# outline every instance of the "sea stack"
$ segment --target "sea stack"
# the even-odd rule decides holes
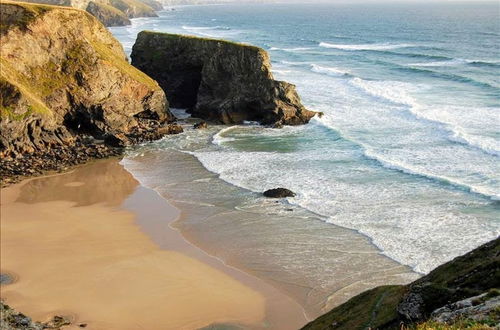
[[[241,123],[245,121],[257,121],[266,125],[298,125],[307,123],[316,113],[306,109],[302,104],[293,84],[274,80],[268,53],[262,49],[254,46],[227,41],[172,34],[144,31],[139,33],[131,55],[133,65],[154,78],[166,92],[173,107],[187,108],[194,116],[227,124]]]
[[[156,134],[162,124],[175,119],[168,109],[168,103],[164,92],[155,81],[129,64],[120,44],[100,22],[88,13],[73,8],[24,3],[2,2],[0,8],[2,13],[1,42],[0,108],[1,112],[0,127],[0,155],[5,159],[18,157],[26,153],[40,156],[56,147],[72,147],[82,137],[104,140],[114,136],[124,144],[138,142],[144,135],[148,139],[158,137],[161,133]],[[65,152],[58,152],[59,158]]]

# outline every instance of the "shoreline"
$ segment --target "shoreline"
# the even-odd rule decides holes
[[[228,265],[262,280],[290,296],[304,308],[308,319],[313,319],[359,293],[380,285],[408,283],[421,276],[407,267],[386,256],[371,242],[370,238],[353,230],[322,221],[317,215],[297,205],[284,205],[273,199],[259,200],[258,194],[228,183],[209,171],[192,155],[177,151],[165,151],[160,144],[151,150],[147,147],[135,150],[134,156],[125,157],[121,163],[143,185],[153,190],[162,198],[183,211],[181,218],[172,224],[187,241],[209,254],[218,258]],[[296,260],[296,253],[308,255],[325,261],[321,267],[307,266],[315,269],[312,273],[299,269],[287,269],[287,262],[300,264],[301,257]],[[292,235],[288,237],[290,227],[299,231],[299,237]],[[263,254],[248,252],[254,249],[261,250]],[[275,242],[283,234],[283,242]],[[279,252],[277,244],[284,244]],[[282,252],[286,260],[279,260]],[[283,208],[286,212],[278,214]],[[271,257],[276,253],[276,258]]]
[[[304,316],[303,309],[289,297],[260,279],[227,265],[188,242],[171,224],[177,220],[180,212],[152,189],[141,186],[115,159],[94,162],[73,169],[69,172],[25,180],[21,183],[2,189],[2,272],[18,275],[14,283],[2,286],[2,299],[14,308],[31,316],[38,321],[45,321],[55,314],[67,315],[75,322],[86,323],[92,328],[120,328],[119,324],[111,322],[100,323],[98,318],[118,321],[122,326],[162,320],[162,316],[148,309],[165,304],[173,309],[173,314],[167,314],[171,327],[162,323],[161,328],[179,328],[172,319],[181,314],[194,316],[194,327],[179,327],[189,329],[222,323],[248,326],[256,328],[264,327],[262,323],[273,324],[273,328],[290,329],[300,327],[308,321]],[[168,299],[169,294],[154,293],[154,297],[144,294],[159,284],[168,286],[164,277],[177,268],[188,267],[179,276],[188,276],[193,272],[204,278],[195,277],[181,285],[178,278],[169,279],[177,285],[170,285],[179,292],[174,299]],[[98,305],[104,301],[119,305],[122,311],[133,309],[135,313],[115,313],[85,305]],[[95,178],[98,167],[108,167],[106,177],[111,180],[100,182],[89,178],[84,173],[90,169]],[[86,296],[85,290],[100,288],[91,298],[75,301],[59,290],[63,287],[71,291],[71,296]],[[56,209],[78,221],[77,228],[63,228],[66,220],[57,217]],[[112,294],[126,288],[136,293],[124,302]],[[90,278],[97,275],[103,276],[103,272],[114,279],[105,286]],[[43,222],[23,219],[34,213],[40,218],[49,211],[51,218]],[[117,223],[109,228],[99,228],[95,218]],[[109,236],[106,242],[93,236],[96,231]],[[109,263],[93,263],[94,258],[107,259]],[[147,281],[139,281],[133,274],[151,278]],[[81,267],[74,262],[80,258],[86,262]],[[156,273],[163,263],[168,263],[161,273]],[[97,171],[97,177],[104,178],[105,173]],[[63,252],[73,244],[72,253]],[[112,242],[119,238],[126,238],[125,242]],[[67,230],[78,230],[76,237]],[[88,243],[93,243],[100,247],[88,247]],[[144,267],[138,275],[136,267]],[[100,316],[92,320],[93,312]],[[133,254],[135,261],[127,260]],[[91,187],[88,183],[101,184]],[[131,281],[136,288],[129,288]],[[58,266],[50,265],[53,260]],[[86,177],[91,181],[80,180]],[[68,194],[73,190],[79,193]],[[46,265],[39,264],[42,259]],[[148,328],[154,329],[150,322]]]

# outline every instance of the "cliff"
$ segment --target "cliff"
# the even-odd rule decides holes
[[[158,16],[153,8],[146,4],[145,2],[137,0],[106,0],[110,6],[117,8],[130,18],[143,17],[156,17]],[[147,0],[150,1],[155,1],[153,0]]]
[[[152,8],[156,11],[164,10],[163,9],[163,5],[159,1],[153,0],[141,0],[141,2],[147,5]]]
[[[71,8],[10,2],[0,2],[2,23],[0,31],[1,36],[0,79],[0,155],[3,162],[11,158],[19,158],[28,154],[40,156],[58,147],[75,146],[84,137],[108,141],[112,144],[121,146],[144,139],[152,139],[169,131],[160,127],[165,122],[171,121],[175,118],[169,111],[165,94],[156,82],[129,64],[121,46],[104,26],[92,16],[83,11]],[[10,164],[2,163],[1,169],[9,168]]]
[[[401,324],[405,324],[409,327],[413,327],[418,323],[430,320],[430,323],[445,320],[451,324],[455,322],[472,325],[486,325],[482,329],[490,329],[486,326],[500,324],[500,302],[496,289],[500,288],[500,238],[486,244],[437,268],[427,275],[406,286],[382,286],[365,292],[359,295],[306,325],[303,329],[378,329],[402,329]],[[448,329],[461,329],[461,324],[456,327]],[[445,329],[442,324],[436,328]]]
[[[73,7],[79,9],[85,10],[93,15],[101,21],[106,26],[120,26],[132,24],[128,18],[147,17],[157,17],[155,10],[160,10],[164,7],[158,1],[154,0],[23,0],[23,2]]]
[[[125,13],[116,8],[111,6],[104,3],[94,2],[92,1],[88,3],[86,10],[88,12],[94,16],[106,26],[119,26],[130,25],[131,22]]]
[[[305,109],[301,102],[294,85],[273,79],[269,56],[262,48],[226,41],[171,34],[141,31],[131,53],[132,64],[155,79],[166,92],[173,107],[186,108],[195,116],[228,124],[240,123],[246,120],[278,125],[295,125],[307,123],[316,113]]]

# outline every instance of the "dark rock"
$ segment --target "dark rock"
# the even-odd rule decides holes
[[[316,113],[308,110],[302,105],[294,85],[273,79],[269,56],[262,48],[220,40],[153,32],[143,31],[139,33],[131,55],[133,65],[156,79],[169,96],[169,100],[174,107],[187,108],[194,116],[227,124],[240,123],[247,120],[272,125],[278,122],[282,125],[297,125],[307,123]]]
[[[123,134],[109,134],[105,136],[104,142],[108,145],[113,147],[122,148],[128,145],[128,141],[127,137]]]
[[[201,122],[194,124],[193,127],[195,129],[204,129],[208,128],[208,124],[204,121],[201,121]]]
[[[0,301],[0,329],[5,330],[32,330],[55,329],[60,329],[63,327],[72,324],[68,318],[60,316],[54,316],[51,321],[43,323],[39,322],[35,322],[29,317],[23,314],[18,312],[11,308],[2,301]]]
[[[274,198],[278,198],[293,197],[297,196],[293,192],[285,188],[276,188],[274,189],[270,189],[265,191],[263,194],[265,197]]]
[[[57,315],[53,317],[51,321],[47,322],[47,327],[57,329],[62,327],[63,326],[70,325],[71,323],[70,319],[66,317]]]
[[[177,124],[173,123],[175,124],[170,124],[166,126],[159,128],[159,131],[163,133],[161,134],[179,134],[183,132],[183,129],[181,125]]]
[[[85,323],[81,323],[80,322],[79,327],[83,328],[87,327],[87,324]]]

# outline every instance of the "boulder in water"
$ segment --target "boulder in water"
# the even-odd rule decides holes
[[[263,194],[265,197],[274,198],[296,197],[296,194],[290,190],[285,188],[273,188],[275,189],[270,189],[265,191]]]
[[[201,121],[201,122],[194,124],[193,128],[196,129],[204,129],[208,128],[208,124],[204,121]]]

